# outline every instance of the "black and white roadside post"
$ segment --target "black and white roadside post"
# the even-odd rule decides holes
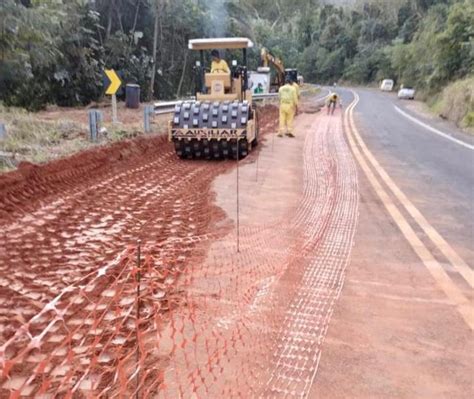
[[[95,142],[96,142],[98,138],[99,128],[99,122],[97,119],[97,113],[98,111],[94,109],[90,110],[89,109],[88,115],[89,113],[89,125],[90,137],[90,141]]]

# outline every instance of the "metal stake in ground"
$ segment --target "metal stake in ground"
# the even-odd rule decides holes
[[[137,271],[136,275],[137,289],[137,298],[136,321],[136,334],[137,350],[137,354],[136,358],[138,371],[137,369],[136,386],[136,399],[139,399],[140,369],[139,371],[140,365],[139,363],[140,359],[139,332],[139,328],[141,304],[140,294],[141,282],[141,240],[137,240]]]
[[[256,157],[256,182],[258,182],[259,166],[259,154],[257,154]]]
[[[237,167],[236,176],[237,182],[236,186],[236,191],[237,199],[236,197],[237,215],[237,219],[236,223],[237,227],[237,252],[240,253],[240,213],[239,192],[239,153],[240,151],[239,138],[237,138]]]
[[[256,139],[256,144],[259,137],[260,130],[259,125],[259,117],[258,110],[256,110],[255,113],[257,130]],[[257,152],[256,157],[256,182],[258,182],[259,166],[259,155]]]

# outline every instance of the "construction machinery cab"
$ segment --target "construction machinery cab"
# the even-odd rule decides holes
[[[216,38],[212,39],[195,39],[189,41],[189,50],[200,51],[200,58],[196,63],[194,68],[196,85],[195,90],[195,96],[198,101],[242,101],[246,100],[251,101],[251,93],[248,89],[247,49],[253,47],[253,43],[249,39],[243,38]],[[222,49],[242,50],[242,64],[239,65],[237,61],[233,60],[230,67],[231,73],[211,73],[210,69],[206,64],[205,51],[220,50]]]
[[[169,123],[169,138],[174,144],[177,155],[182,158],[226,158],[230,157],[238,159],[247,155],[258,142],[258,124],[256,108],[252,100],[252,93],[248,88],[247,49],[253,47],[253,43],[247,38],[214,38],[210,39],[194,39],[189,41],[188,49],[200,52],[200,56],[194,67],[196,85],[195,94],[196,100],[184,101],[176,105],[173,118]],[[231,62],[230,73],[211,73],[210,68],[205,65],[205,51],[211,51],[215,49],[242,50],[242,62],[240,66],[236,60]]]
[[[285,80],[286,80],[290,79],[293,83],[294,82],[298,83],[298,73],[297,69],[285,69]]]

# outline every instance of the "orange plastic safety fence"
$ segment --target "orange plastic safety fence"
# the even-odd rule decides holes
[[[170,238],[159,245],[143,237],[141,265],[138,269],[136,246],[126,249],[115,260],[65,289],[0,347],[0,361],[3,373],[0,382],[0,394],[9,393],[12,397],[50,395],[62,397],[217,398],[241,397],[306,398],[315,376],[321,352],[321,347],[335,303],[340,293],[357,220],[357,179],[355,166],[341,132],[340,121],[329,123],[329,117],[320,119],[308,129],[303,156],[303,188],[297,200],[282,217],[270,222],[260,221],[242,226],[240,248],[237,252],[235,232],[224,222],[214,234],[204,235],[189,233],[187,237]],[[269,170],[261,170],[262,177]]]

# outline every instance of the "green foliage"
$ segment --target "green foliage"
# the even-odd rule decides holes
[[[0,100],[10,106],[18,106],[33,110],[42,108],[49,103],[68,106],[83,105],[100,98],[104,91],[104,67],[118,70],[125,83],[138,83],[142,88],[142,97],[146,95],[146,88],[150,84],[153,64],[152,53],[155,10],[158,10],[158,31],[157,60],[155,92],[159,98],[170,98],[176,95],[177,86],[183,76],[182,93],[190,91],[192,84],[191,57],[184,63],[188,38],[205,36],[206,26],[205,22],[209,15],[209,9],[191,0],[168,1],[164,0],[98,0],[94,2],[84,0],[19,2],[14,0],[3,0],[0,4]]]
[[[84,104],[98,97],[101,77],[100,66],[100,48],[95,36],[94,30],[98,21],[97,15],[82,1],[70,2],[63,6],[56,3],[39,3],[29,8],[17,4],[11,0],[7,0],[6,7],[0,7],[0,15],[4,16],[5,23],[2,29],[2,36],[6,37],[5,41],[9,45],[2,45],[0,61],[0,99],[8,105],[20,106],[30,109],[38,109],[51,102],[65,105]]]
[[[166,99],[191,93],[193,85],[192,67],[196,54],[188,54],[187,43],[190,38],[224,36],[245,36],[254,39],[257,47],[249,52],[249,68],[254,69],[260,64],[259,49],[266,46],[275,55],[282,58],[286,67],[297,67],[308,81],[323,83],[342,79],[356,83],[367,83],[388,77],[406,85],[414,85],[428,93],[434,93],[454,80],[469,75],[474,69],[474,3],[470,0],[366,0],[344,1],[293,0],[78,0],[33,1],[3,0],[0,4],[0,102],[36,110],[50,103],[65,105],[81,105],[101,98],[104,90],[103,68],[114,68],[120,73],[125,83],[138,83],[142,88],[142,97],[147,98],[152,81],[154,97]],[[153,58],[155,26],[156,30],[156,65]],[[237,56],[228,52],[227,58]]]
[[[297,66],[307,81],[320,82],[333,82],[341,78],[356,83],[367,83],[391,77],[400,84],[413,85],[428,91],[437,91],[450,81],[464,76],[473,70],[474,39],[474,3],[468,0],[460,1],[426,0],[395,0],[391,1],[371,0],[360,0],[350,7],[338,7],[331,5],[321,5],[317,2],[308,0],[293,2],[279,0],[269,11],[267,2],[247,1],[237,1],[247,11],[247,24],[253,27],[253,37],[257,44],[268,48],[276,55],[282,57],[287,67]],[[292,3],[291,11],[281,12]],[[295,55],[293,48],[298,50]]]

